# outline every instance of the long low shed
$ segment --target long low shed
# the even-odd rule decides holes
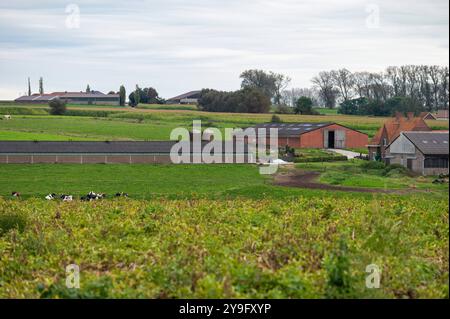
[[[7,164],[13,164],[26,163],[30,164],[39,163],[69,163],[84,164],[101,163],[106,164],[119,163],[138,164],[136,163],[161,164],[168,164],[173,163],[170,155],[172,148],[176,142],[172,141],[127,141],[97,142],[77,142],[73,141],[67,142],[39,141],[0,141],[0,163]],[[245,150],[241,152],[234,150],[231,152],[227,152],[227,145],[223,142],[222,147],[221,161],[224,163],[245,163],[252,162],[252,155]],[[194,163],[202,162],[202,156],[201,152],[193,152],[193,144],[189,144],[190,151],[189,162]],[[189,142],[182,142],[186,148]],[[202,150],[206,145],[208,143],[202,143]]]

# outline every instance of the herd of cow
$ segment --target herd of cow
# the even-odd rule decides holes
[[[92,201],[106,198],[107,196],[106,194],[102,193],[96,193],[92,191],[87,194],[87,195],[79,197],[81,201]],[[54,200],[59,199],[65,202],[72,201],[74,198],[74,196],[65,194],[58,195],[54,193],[51,193],[46,196],[45,197],[46,200]],[[119,192],[114,195],[114,197],[128,197],[128,194],[123,192]],[[12,192],[11,196],[14,197],[19,197],[22,195],[18,192]]]

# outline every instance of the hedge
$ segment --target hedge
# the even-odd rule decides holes
[[[299,163],[318,162],[327,162],[342,161],[346,161],[348,160],[346,156],[334,156],[332,157],[313,157],[299,158],[295,158],[294,161],[295,163]]]

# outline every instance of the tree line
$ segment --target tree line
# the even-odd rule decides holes
[[[410,103],[414,111],[435,111],[442,108],[448,108],[449,102],[449,70],[447,66],[425,65],[405,65],[400,67],[394,66],[389,67],[383,72],[378,73],[366,72],[354,72],[344,69],[321,72],[312,79],[313,87],[320,104],[329,108],[333,108],[339,103],[344,113],[358,109],[359,114],[386,114],[389,108]]]

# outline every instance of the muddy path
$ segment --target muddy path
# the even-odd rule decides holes
[[[280,173],[275,176],[273,181],[274,185],[290,187],[325,190],[340,191],[351,192],[374,193],[397,194],[402,194],[409,193],[417,190],[407,189],[400,190],[398,189],[386,189],[368,188],[352,187],[333,185],[321,183],[316,180],[321,176],[319,172],[310,171],[292,170],[288,170]]]

